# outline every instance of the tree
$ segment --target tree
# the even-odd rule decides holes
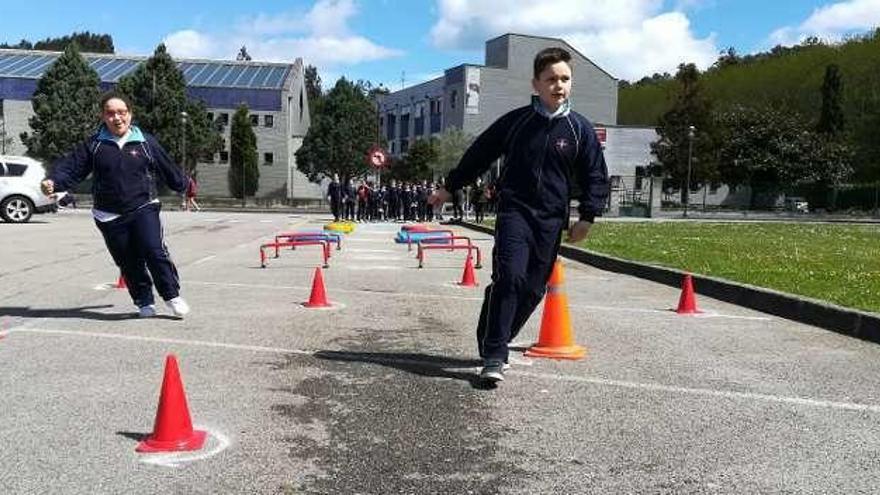
[[[315,66],[307,65],[304,71],[305,87],[309,105],[310,113],[313,119],[320,111],[321,101],[323,97],[322,82]]]
[[[342,77],[324,97],[320,113],[313,115],[311,125],[301,147],[296,153],[297,167],[315,183],[326,177],[331,177],[335,173],[344,179],[366,175],[369,170],[366,161],[366,155],[375,142],[377,120],[376,107],[362,84],[355,84]]]
[[[9,135],[5,123],[5,119],[0,118],[0,154],[7,154],[7,147],[13,143],[14,139],[13,137]]]
[[[822,99],[822,107],[817,129],[821,133],[833,139],[838,137],[844,132],[844,115],[842,102],[843,94],[843,86],[842,79],[838,65],[834,64],[829,64],[826,68],[823,85],[821,89]]]
[[[236,58],[237,61],[250,61],[253,59],[252,58],[249,54],[246,48],[246,46],[242,46],[240,49],[238,54]]]
[[[71,43],[39,80],[31,102],[35,114],[28,120],[32,133],[25,132],[20,135],[29,155],[42,160],[49,164],[94,133],[98,123],[99,110],[98,103],[100,91],[98,75],[81,56],[76,43]]]
[[[461,158],[473,140],[472,136],[455,127],[448,127],[435,141],[435,146],[437,153],[432,169],[434,175],[444,176],[456,166],[457,166]]]
[[[438,154],[436,144],[434,139],[416,139],[409,148],[407,155],[392,166],[391,172],[391,176],[396,179],[408,182],[412,182],[426,179],[430,177],[433,181],[432,172],[432,167],[436,162]]]
[[[852,151],[846,144],[826,139],[821,135],[808,127],[806,118],[795,113],[767,107],[739,107],[717,114],[717,124],[720,134],[718,155],[719,159],[719,179],[730,186],[749,185],[759,194],[753,196],[752,207],[760,196],[773,197],[784,191],[790,191],[803,186],[827,183],[837,183],[850,175],[852,171]]]
[[[682,202],[687,201],[688,195],[686,184],[690,167],[690,186],[704,184],[716,179],[716,139],[710,99],[704,95],[700,83],[700,73],[694,64],[681,64],[675,77],[678,84],[678,92],[673,107],[661,117],[658,130],[659,140],[651,145],[652,151],[658,158],[667,177],[681,185]],[[696,128],[691,138],[690,126]]]
[[[91,33],[87,31],[82,33],[74,32],[73,34],[64,36],[59,38],[49,38],[33,43],[23,38],[17,45],[0,44],[0,48],[13,48],[31,50],[58,51],[63,51],[72,43],[76,43],[82,52],[95,53],[114,53],[114,44],[111,36],[107,34],[100,35]]]
[[[246,105],[242,104],[234,114],[230,134],[230,150],[229,189],[231,194],[237,198],[242,198],[242,174],[244,174],[244,193],[251,196],[255,195],[259,185],[259,177],[258,158],[255,133],[250,122],[249,111]]]
[[[213,123],[209,121],[204,102],[187,100],[185,79],[162,43],[154,51],[154,55],[142,64],[132,73],[120,79],[117,89],[131,98],[134,106],[134,117],[138,125],[154,135],[171,154],[175,160],[185,166],[187,170],[194,171],[198,158],[216,152],[222,145],[222,138]]]

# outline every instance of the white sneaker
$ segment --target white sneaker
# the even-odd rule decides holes
[[[166,302],[167,307],[172,311],[175,316],[182,317],[190,312],[190,307],[182,297],[179,296],[167,301]]]
[[[138,308],[138,316],[141,318],[148,318],[153,317],[157,314],[155,305],[150,305],[143,306]]]

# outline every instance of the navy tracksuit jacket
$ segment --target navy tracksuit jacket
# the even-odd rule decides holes
[[[188,188],[189,180],[180,167],[174,163],[155,138],[132,125],[129,140],[120,148],[103,125],[99,132],[75,148],[73,152],[56,161],[48,178],[54,182],[56,191],[68,191],[91,174],[93,178],[92,189],[95,209],[105,213],[118,214],[118,218],[104,222],[96,221],[110,253],[126,280],[130,296],[138,307],[154,304],[152,288],[153,281],[161,297],[166,301],[179,296],[179,280],[176,268],[165,245],[159,214],[156,180],[160,179],[173,190],[182,193]]]
[[[575,188],[579,202],[578,212],[581,220],[592,222],[604,210],[609,190],[607,170],[600,144],[590,121],[573,111],[551,119],[536,111],[532,105],[511,111],[500,118],[477,138],[448,177],[446,183],[448,191],[453,192],[473,182],[487,170],[496,159],[504,157],[504,164],[497,184],[498,200],[492,282],[486,289],[477,330],[479,353],[485,359],[508,361],[508,343],[514,339],[544,295],[546,284],[557,256],[563,230],[568,226],[570,197]]]

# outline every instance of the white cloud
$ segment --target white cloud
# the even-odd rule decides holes
[[[431,38],[436,47],[479,49],[487,39],[509,32],[562,38],[616,78],[637,79],[655,72],[674,72],[680,62],[692,62],[705,69],[717,59],[718,51],[713,35],[700,39],[693,33],[687,16],[681,11],[664,11],[664,2],[660,0],[559,0],[555,2],[537,3],[532,0],[438,0],[439,18],[431,30]],[[692,0],[680,2],[681,8],[694,8],[706,2]]]
[[[179,31],[166,36],[164,40],[171,54],[177,57],[216,58],[234,58],[241,46],[245,46],[254,60],[288,62],[300,56],[308,64],[316,65],[321,70],[326,68],[396,57],[403,53],[399,50],[379,45],[365,37],[352,33],[347,24],[358,13],[357,6],[353,0],[318,0],[308,12],[287,12],[276,15],[259,14],[253,17],[241,20],[232,29],[232,34],[215,34],[203,31],[187,30]]]
[[[798,26],[784,26],[772,32],[769,38],[772,44],[792,45],[798,43],[808,37],[813,36],[829,41],[838,41],[850,34],[867,31],[880,26],[880,0],[851,0],[829,4],[815,9],[809,17]]]

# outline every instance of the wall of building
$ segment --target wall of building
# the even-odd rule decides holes
[[[323,197],[323,186],[309,182],[306,176],[296,169],[295,153],[300,147],[310,125],[310,113],[304,87],[304,71],[301,59],[297,59],[290,67],[281,89],[211,87],[195,86],[186,88],[189,97],[201,100],[215,116],[226,113],[231,124],[233,114],[240,103],[246,103],[252,114],[259,115],[259,124],[253,128],[257,138],[258,163],[260,168],[260,181],[257,197],[319,199]],[[33,114],[30,99],[36,87],[37,79],[15,78],[0,78],[0,97],[2,101],[2,117],[6,135],[14,139],[7,145],[6,154],[25,154],[26,150],[19,137],[22,132],[30,132],[28,120]],[[219,152],[212,161],[200,161],[197,165],[201,195],[229,197],[228,176],[229,164],[221,162]],[[224,152],[229,153],[229,138],[231,125],[226,125],[222,132],[225,142]],[[101,82],[102,90],[112,89],[114,82]],[[273,123],[271,127],[264,126],[266,116],[272,116]],[[265,159],[265,153],[271,153],[273,158],[270,165]]]

